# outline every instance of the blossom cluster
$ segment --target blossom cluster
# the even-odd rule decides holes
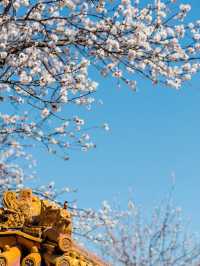
[[[3,192],[7,189],[17,189],[22,188],[25,181],[29,180],[34,178],[36,174],[35,173],[34,168],[36,163],[34,159],[33,160],[32,155],[24,151],[22,146],[18,143],[15,141],[7,142],[2,138],[0,136],[0,143],[1,147],[0,154],[0,196],[1,198]]]
[[[24,122],[19,134],[24,134],[40,140],[45,136],[46,142],[63,147],[70,147],[67,139],[77,134],[67,129],[69,120],[76,123],[76,130],[80,131],[85,122],[80,118],[66,118],[66,105],[90,106],[95,100],[92,96],[97,89],[98,83],[90,78],[90,70],[93,66],[104,76],[111,75],[119,81],[123,81],[135,91],[137,84],[135,78],[136,74],[149,78],[155,84],[160,82],[178,89],[184,81],[191,79],[192,75],[198,71],[200,67],[198,60],[200,45],[199,21],[188,24],[183,24],[184,19],[191,7],[187,4],[181,4],[179,9],[172,0],[169,4],[159,0],[141,9],[139,1],[123,0],[116,5],[103,0],[96,2],[79,1],[71,0],[65,1],[61,0],[46,2],[17,0],[13,2],[1,1],[0,6],[1,15],[0,20],[0,98],[2,102],[18,105],[18,112],[27,108],[28,114],[28,121]],[[82,138],[78,137],[76,143],[80,143],[83,150],[96,146],[91,143],[85,143]],[[3,119],[7,124],[16,118],[5,113]],[[46,134],[45,124],[52,129],[51,133]],[[65,140],[61,141],[56,137],[65,134]],[[55,153],[55,148],[49,150]],[[61,124],[55,123],[59,120]],[[40,131],[36,132],[39,126]]]

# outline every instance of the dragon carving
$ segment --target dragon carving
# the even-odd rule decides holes
[[[107,264],[93,254],[82,248],[73,240],[72,233],[72,223],[71,214],[68,210],[65,204],[63,208],[56,204],[47,200],[41,199],[33,194],[31,189],[23,189],[17,192],[13,191],[8,191],[4,192],[2,202],[3,207],[0,210],[0,266],[16,266],[21,265],[26,266],[30,265],[35,266],[45,265],[50,266],[54,265],[61,266],[109,266]]]

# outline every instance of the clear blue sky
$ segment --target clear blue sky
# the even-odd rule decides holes
[[[173,196],[175,203],[183,208],[185,216],[190,219],[193,230],[200,230],[200,210],[199,206],[200,194],[200,72],[192,82],[187,83],[180,91],[160,87],[154,87],[147,81],[140,82],[138,93],[131,93],[128,88],[123,87],[120,89],[115,86],[112,80],[101,80],[99,88],[98,97],[103,99],[105,105],[94,107],[93,111],[85,114],[88,119],[96,124],[108,121],[112,129],[108,134],[98,130],[93,132],[97,145],[96,149],[88,153],[75,152],[71,154],[71,161],[64,162],[54,157],[49,157],[37,151],[38,163],[38,175],[44,182],[48,180],[56,180],[57,186],[67,185],[79,189],[78,193],[72,197],[78,199],[80,206],[97,208],[103,199],[112,200],[116,194],[119,194],[123,205],[128,197],[129,188],[133,188],[135,201],[147,212],[151,209],[167,195],[172,185],[172,173],[175,173],[175,190]],[[183,2],[191,3],[193,7],[190,13],[190,19],[200,18],[200,2],[196,0]]]

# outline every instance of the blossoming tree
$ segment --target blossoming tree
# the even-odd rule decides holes
[[[101,209],[97,212],[82,210],[77,212],[76,226],[75,235],[85,243],[92,242],[96,251],[98,250],[105,260],[112,265],[119,266],[159,266],[163,265],[172,266],[181,266],[185,265],[198,266],[200,259],[200,244],[199,239],[187,232],[185,222],[183,222],[183,216],[180,208],[176,208],[167,200],[159,207],[155,208],[151,217],[144,217],[140,209],[135,205],[134,201],[130,200],[126,210],[119,209],[119,200],[116,206],[112,206],[107,201],[103,202]]]
[[[92,71],[98,71],[102,77],[111,77],[116,80],[116,84],[123,84],[135,92],[141,78],[145,78],[154,84],[179,89],[183,83],[191,79],[194,74],[200,70],[200,20],[187,24],[184,20],[191,8],[189,4],[176,4],[176,0],[159,0],[151,1],[145,6],[137,0],[98,1],[94,0],[1,0],[0,5],[0,161],[0,196],[4,188],[21,185],[26,178],[32,177],[32,172],[24,172],[24,158],[30,166],[32,160],[31,156],[24,151],[33,145],[42,144],[50,153],[57,154],[65,159],[69,158],[69,149],[80,149],[86,151],[96,146],[85,129],[85,120],[76,114],[77,106],[89,108],[95,101],[95,93],[99,84],[92,77]],[[163,217],[156,214],[150,227],[142,226],[139,222],[139,217],[134,205],[130,201],[128,210],[123,212],[112,210],[106,202],[100,212],[72,210],[78,218],[76,222],[76,233],[90,239],[100,245],[107,257],[115,265],[137,266],[148,265],[193,265],[199,257],[199,250],[197,245],[187,247],[188,242],[183,239],[179,240],[179,224],[176,212],[167,211]],[[57,195],[52,183],[37,191],[54,197]],[[102,124],[103,129],[109,130],[108,124]],[[70,190],[64,188],[63,192]]]
[[[98,71],[103,77],[112,76],[118,84],[123,83],[135,91],[139,77],[148,79],[154,84],[160,84],[177,89],[181,87],[182,83],[190,79],[200,68],[199,58],[200,44],[200,20],[184,25],[184,19],[191,8],[189,4],[183,4],[177,5],[174,0],[164,2],[160,0],[148,4],[144,7],[137,0],[133,1],[127,0],[116,1],[48,0],[2,0],[0,4],[0,103],[1,107],[0,120],[0,158],[4,157],[4,147],[21,149],[37,142],[41,143],[51,153],[61,155],[64,159],[68,159],[70,149],[79,148],[86,150],[95,147],[88,134],[83,131],[86,121],[75,114],[76,106],[84,106],[89,108],[94,101],[98,83],[92,79],[91,70]],[[6,168],[5,161],[1,158],[1,169]],[[108,125],[104,123],[103,128],[108,129]],[[68,117],[69,110],[73,115]]]

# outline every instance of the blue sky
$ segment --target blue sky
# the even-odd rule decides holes
[[[128,198],[130,187],[133,191],[133,197],[142,208],[146,214],[162,200],[166,197],[173,183],[173,176],[175,176],[175,189],[173,195],[175,204],[182,207],[185,217],[191,219],[191,227],[195,230],[200,230],[200,212],[199,208],[200,186],[200,87],[200,74],[197,74],[192,82],[187,83],[182,89],[178,91],[161,87],[154,87],[146,80],[140,81],[138,92],[134,93],[125,87],[117,88],[111,79],[101,80],[98,95],[105,103],[101,106],[94,107],[92,111],[84,114],[91,123],[100,124],[106,121],[110,124],[111,129],[108,133],[98,130],[92,132],[98,147],[89,153],[79,152],[73,152],[69,161],[65,162],[41,152],[35,151],[38,161],[38,177],[44,182],[55,179],[58,187],[65,185],[73,187],[80,191],[71,197],[77,199],[80,206],[97,208],[102,200],[106,199],[110,201],[118,194],[123,206]],[[186,1],[193,6],[190,16],[191,20],[197,18],[200,13],[200,1]]]

